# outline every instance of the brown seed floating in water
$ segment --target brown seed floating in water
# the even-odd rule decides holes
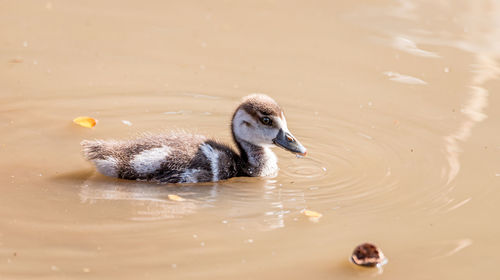
[[[355,248],[352,254],[351,259],[352,262],[357,265],[369,267],[372,267],[385,264],[386,260],[385,256],[379,248],[373,244],[369,243],[363,243]]]

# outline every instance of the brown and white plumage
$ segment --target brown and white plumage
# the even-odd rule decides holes
[[[126,179],[155,181],[165,183],[191,183],[217,181],[239,176],[270,176],[278,171],[276,155],[269,149],[276,145],[295,153],[305,155],[306,150],[291,134],[288,130],[284,115],[279,105],[267,95],[255,94],[245,97],[234,113],[231,125],[233,138],[237,146],[237,152],[229,146],[203,136],[186,133],[173,132],[169,134],[147,135],[141,138],[123,141],[86,140],[81,142],[85,157],[94,164],[99,172],[108,176]]]

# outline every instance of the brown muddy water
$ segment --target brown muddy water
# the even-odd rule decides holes
[[[500,145],[500,83],[500,1],[348,1],[311,2],[297,1],[0,1],[0,279],[446,279],[499,279]],[[300,158],[278,149],[280,173],[272,178],[238,178],[210,185],[162,185],[111,179],[98,174],[82,157],[79,142],[84,139],[132,137],[140,132],[185,129],[230,141],[229,120],[241,97],[258,91],[274,97],[286,110],[289,127],[308,149],[308,157]],[[390,261],[382,269],[357,268],[348,261],[354,247],[368,240],[380,246]],[[99,121],[93,130],[73,125],[72,118],[88,114]],[[306,208],[324,215],[315,223],[300,213]],[[183,196],[187,201],[169,201],[168,194]]]

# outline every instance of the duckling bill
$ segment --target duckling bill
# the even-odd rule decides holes
[[[184,183],[213,182],[239,176],[255,177],[273,175],[278,171],[277,158],[270,148],[277,146],[296,154],[306,156],[306,149],[289,131],[285,117],[281,108],[272,98],[261,94],[246,96],[234,112],[231,124],[232,136],[237,148],[236,150],[225,144],[201,135],[183,133],[175,133],[152,135],[147,135],[142,138],[124,141],[107,140],[82,141],[84,156],[95,165],[97,170],[104,175],[118,178],[134,180],[144,180],[165,183]]]

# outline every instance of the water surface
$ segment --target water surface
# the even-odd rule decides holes
[[[500,4],[496,1],[327,1],[314,3],[269,1],[231,2],[104,1],[65,2],[57,1],[0,1],[0,187],[0,279],[283,279],[360,279],[376,277],[384,279],[470,279],[479,275],[492,280],[500,275],[497,270],[500,228],[496,222],[500,206],[500,100],[497,96],[500,48]],[[301,159],[276,148],[281,171],[272,178],[237,178],[212,184],[192,185],[160,185],[111,179],[98,174],[81,156],[79,142],[84,139],[125,139],[146,131],[185,129],[230,142],[229,120],[241,97],[258,91],[274,97],[285,109],[289,127],[308,149],[308,156]],[[383,271],[356,268],[347,260],[355,246],[368,240],[379,245],[390,260]],[[86,114],[99,120],[95,128],[87,129],[73,125],[71,119]],[[300,212],[307,208],[324,214],[318,222],[312,222]],[[168,194],[183,196],[187,201],[170,201]]]

